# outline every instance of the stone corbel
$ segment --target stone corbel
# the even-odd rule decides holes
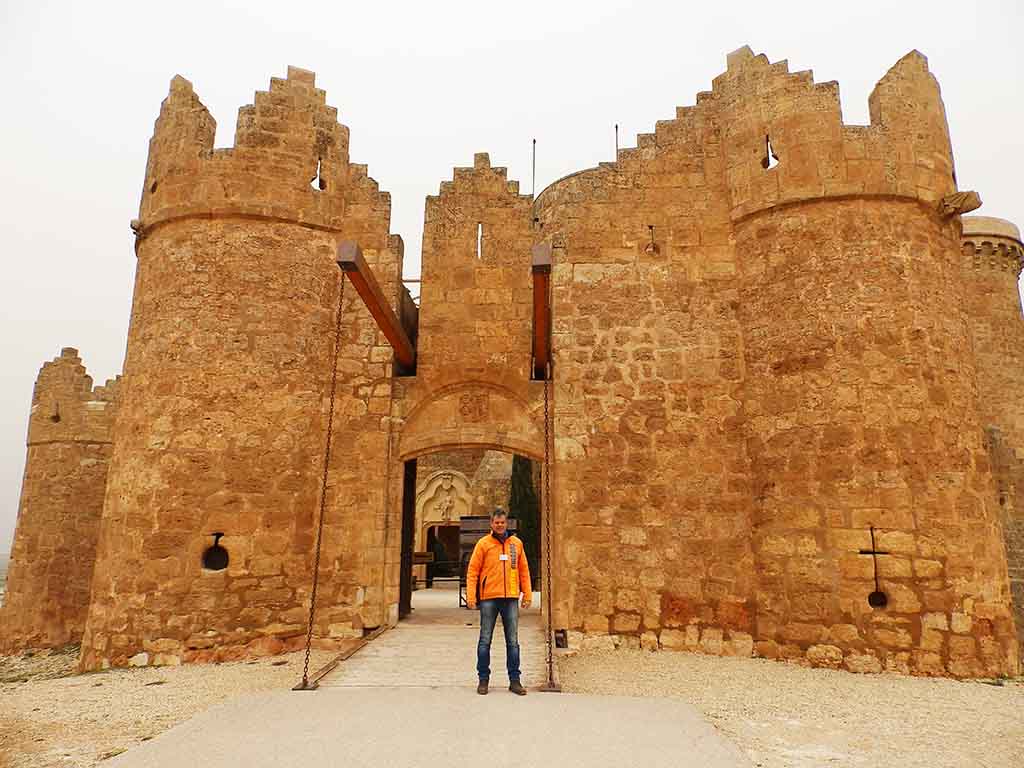
[[[938,207],[940,214],[945,217],[965,214],[975,210],[981,207],[982,203],[980,196],[976,191],[961,191],[943,197],[939,203]]]

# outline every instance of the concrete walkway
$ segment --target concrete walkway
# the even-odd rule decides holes
[[[213,708],[103,764],[112,768],[173,768],[195,764],[210,768],[279,768],[319,766],[450,768],[482,764],[491,768],[544,766],[601,768],[640,765],[652,767],[750,768],[751,764],[737,747],[720,735],[689,703],[673,699],[589,696],[532,692],[524,699],[505,691],[504,646],[499,620],[492,651],[492,692],[484,698],[475,693],[475,649],[478,631],[477,614],[458,608],[456,591],[436,589],[414,593],[414,615],[366,646],[324,679],[316,692],[285,691],[243,696]],[[537,607],[520,615],[520,639],[524,683],[532,688],[545,680],[545,648]]]
[[[332,768],[339,765],[348,768],[460,768],[464,766],[590,768],[637,766],[649,767],[750,768],[750,763],[687,703],[676,700],[532,693],[523,699],[503,690],[481,697],[468,688],[338,688],[310,692],[286,692],[245,696],[214,708],[102,765],[112,768],[179,768],[186,765],[207,768]]]
[[[321,687],[423,687],[456,686],[476,688],[476,650],[479,632],[479,613],[459,607],[457,587],[446,585],[413,593],[413,611],[411,615],[351,657],[321,682]],[[520,611],[519,631],[521,672],[524,685],[532,688],[546,681],[546,649],[539,608],[539,593],[530,609]],[[494,688],[507,687],[504,634],[499,617],[493,636],[491,660],[491,681]]]

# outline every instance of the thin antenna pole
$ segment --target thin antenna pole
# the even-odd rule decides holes
[[[531,194],[535,199],[536,162],[536,140],[535,137],[532,141],[532,187]]]
[[[615,146],[616,160],[619,148],[619,125],[616,123],[614,127],[615,133]]]

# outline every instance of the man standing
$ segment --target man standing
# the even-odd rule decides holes
[[[521,685],[520,654],[518,639],[519,598],[521,593],[523,609],[529,608],[532,601],[531,581],[528,564],[521,540],[507,531],[507,514],[498,507],[490,516],[490,533],[477,541],[467,569],[467,601],[470,609],[475,609],[479,601],[480,619],[477,666],[479,681],[477,692],[482,695],[487,694],[490,674],[490,648],[497,617],[501,615],[506,644],[507,669],[510,683],[509,690],[518,695],[526,695],[526,689]]]

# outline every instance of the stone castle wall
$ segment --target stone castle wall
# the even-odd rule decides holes
[[[963,278],[980,391],[979,403],[982,421],[990,435],[990,456],[996,478],[1018,637],[1024,653],[1024,321],[1017,284],[1024,264],[1024,251],[1017,228],[1008,222],[983,216],[963,217]]]
[[[388,234],[390,199],[348,157],[348,134],[307,71],[293,69],[240,111],[234,148],[213,150],[214,121],[186,81],[176,77],[155,126],[137,230],[138,267],[124,374],[124,387],[82,655],[83,669],[130,663],[171,663],[277,651],[304,641],[319,500],[340,274],[334,258],[339,240],[357,239],[393,303],[397,301],[401,240]],[[385,620],[379,579],[385,531],[365,510],[383,507],[392,353],[354,290],[345,293],[330,487],[328,491],[317,636],[324,639],[358,632]],[[205,569],[202,556],[217,534],[230,559],[226,570]]]
[[[619,637],[627,645],[794,659],[811,665],[957,676],[1012,674],[1019,669],[1008,573],[1017,579],[1020,379],[1024,370],[1012,321],[1007,275],[963,270],[960,219],[941,202],[957,189],[943,103],[923,55],[911,52],[886,73],[870,97],[870,126],[843,124],[836,83],[821,83],[742,48],[705,93],[609,162],[558,181],[533,201],[481,152],[426,201],[416,369],[395,374],[391,350],[353,289],[345,292],[316,635],[319,643],[397,620],[405,464],[456,449],[544,456],[544,383],[531,380],[531,247],[553,245],[553,510],[553,600],[542,601],[559,629]],[[327,419],[339,274],[333,258],[339,240],[357,240],[393,308],[401,306],[402,241],[388,233],[390,200],[348,157],[348,135],[307,71],[291,69],[240,112],[234,148],[213,150],[214,122],[185,79],[176,78],[156,124],[140,210],[136,288],[82,657],[82,668],[229,658],[296,647],[304,637]],[[224,571],[204,568],[203,555],[217,533],[231,560]],[[885,608],[870,607],[873,527]]]
[[[978,415],[978,388],[959,275],[957,226],[938,211],[941,199],[955,190],[948,134],[937,85],[920,54],[910,53],[887,73],[870,97],[871,125],[846,127],[841,119],[837,87],[740,49],[709,91],[612,162],[554,183],[538,199],[538,216],[556,246],[555,331],[560,509],[563,514],[560,593],[569,629],[639,635],[639,642],[728,653],[791,657],[818,665],[962,675],[999,673],[1017,668],[998,513]],[[866,601],[873,587],[869,526],[879,528],[879,570],[889,607],[874,611]]]
[[[111,433],[117,406],[118,383],[113,380],[95,388],[75,349],[65,347],[59,357],[43,365],[36,382],[29,421],[26,463],[4,602],[0,612],[0,652],[27,647],[57,647],[81,641],[90,599],[90,590],[112,442]]]

